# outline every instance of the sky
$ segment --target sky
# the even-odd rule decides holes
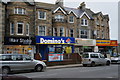
[[[102,12],[104,16],[105,15],[108,14],[110,19],[109,23],[110,29],[110,39],[113,40],[118,40],[118,1],[120,0],[63,0],[64,2],[64,6],[73,8],[77,8],[80,4],[80,3],[85,2],[86,3],[86,7],[91,9],[93,12],[97,13],[98,12]],[[54,4],[56,0],[34,0],[37,2],[41,2],[50,3]],[[120,38],[119,41],[120,43]]]

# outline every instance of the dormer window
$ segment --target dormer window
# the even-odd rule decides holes
[[[88,20],[86,19],[82,19],[81,21],[81,25],[84,26],[88,26]]]
[[[72,23],[74,23],[74,16],[70,16],[69,18],[69,22]]]
[[[15,8],[14,13],[17,14],[25,14],[25,9],[23,8]]]

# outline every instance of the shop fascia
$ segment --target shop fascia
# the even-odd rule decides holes
[[[40,36],[36,36],[36,43],[39,44],[70,44],[75,43],[75,39],[70,37],[53,37],[45,36],[47,37]]]

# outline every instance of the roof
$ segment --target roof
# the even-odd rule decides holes
[[[12,2],[17,2],[15,1],[22,2],[27,2],[31,5],[34,5],[34,2],[36,1],[32,0],[3,0],[1,1],[5,3]]]

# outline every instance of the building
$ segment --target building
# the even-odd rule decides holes
[[[85,51],[85,50],[89,51],[94,51],[94,47],[96,46],[95,40],[98,39],[102,39],[106,40],[110,39],[109,36],[109,16],[107,15],[103,15],[102,12],[96,13],[87,8],[85,2],[81,3],[78,7],[79,8],[73,8],[65,7],[63,4],[63,0],[57,0],[55,4],[44,3],[40,2],[35,2],[31,0],[25,0],[27,1],[21,0],[12,0],[8,2],[7,2],[4,10],[6,15],[5,20],[5,24],[2,26],[5,26],[5,37],[2,39],[6,39],[4,41],[4,53],[13,53],[30,54],[33,58],[35,53],[39,53],[43,60],[49,60],[52,56],[54,59],[54,55],[60,55],[58,56],[63,61],[64,57],[62,53],[66,53],[67,55],[70,53],[74,53],[75,51],[76,50],[81,51]],[[89,42],[88,44],[90,45],[83,44],[87,41]],[[80,39],[83,42],[81,45]],[[75,42],[76,44],[78,45],[74,46]]]

